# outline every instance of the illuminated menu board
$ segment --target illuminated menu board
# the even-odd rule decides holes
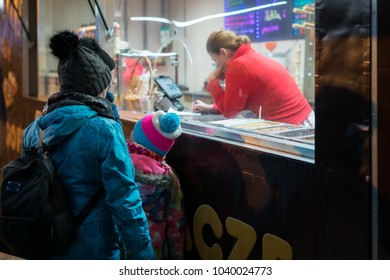
[[[292,24],[301,20],[304,15],[296,15],[292,12],[294,7],[301,7],[306,4],[313,3],[313,0],[289,0],[285,1],[271,0],[224,0],[225,12],[233,11],[255,7],[275,3],[280,3],[284,2],[283,4],[265,8],[250,12],[225,17],[225,29],[231,30],[240,35],[246,35],[250,37],[253,42],[280,40],[290,39],[304,36],[304,32],[292,28]]]

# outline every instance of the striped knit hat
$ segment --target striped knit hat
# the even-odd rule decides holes
[[[137,122],[134,127],[133,134],[134,142],[154,152],[163,157],[165,156],[173,145],[176,138],[180,136],[182,131],[180,124],[180,120],[177,114],[173,113],[166,113],[160,110],[154,113],[146,115],[139,120]]]

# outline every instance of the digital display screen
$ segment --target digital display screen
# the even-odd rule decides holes
[[[169,98],[177,98],[182,96],[182,92],[181,91],[174,81],[168,76],[161,76],[154,79],[156,83],[159,87],[168,97]]]
[[[305,20],[305,14],[294,14],[293,9],[296,7],[302,8],[306,4],[312,4],[314,0],[289,0],[285,1],[273,0],[225,0],[225,12],[228,12],[251,8],[265,5],[282,3],[279,5],[268,7],[250,12],[229,16],[225,17],[225,29],[233,31],[239,35],[246,35],[250,38],[252,42],[258,42],[290,39],[304,37],[304,31],[292,27],[293,23]]]

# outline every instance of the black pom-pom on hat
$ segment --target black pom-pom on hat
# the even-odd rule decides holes
[[[102,58],[92,50],[87,47],[82,45],[81,41],[75,33],[66,30],[58,32],[51,37],[49,41],[49,46],[53,55],[59,59],[58,66],[58,71],[60,86],[60,92],[76,92],[96,96],[102,93],[111,83],[111,71],[108,65],[104,62]]]
[[[50,38],[49,47],[51,49],[51,53],[56,57],[61,60],[63,59],[67,59],[72,51],[74,51],[79,44],[79,40],[78,35],[70,31],[64,30],[66,31],[60,31],[58,32]]]

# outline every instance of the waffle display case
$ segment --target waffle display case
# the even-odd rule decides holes
[[[237,145],[254,150],[282,156],[289,158],[307,162],[314,163],[315,139],[315,129],[306,127],[261,119],[247,118],[241,118],[227,119],[220,115],[196,115],[192,116],[181,116],[182,129],[189,134]]]

